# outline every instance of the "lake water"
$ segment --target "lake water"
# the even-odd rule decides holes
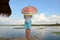
[[[39,38],[42,38],[43,40],[60,40],[60,35],[51,34],[56,31],[56,32],[60,32],[60,27],[52,27],[51,25],[49,28],[48,26],[34,26],[31,28],[31,36],[33,35],[33,36],[35,35],[38,36]],[[25,36],[25,29],[14,29],[15,27],[22,27],[22,26],[0,26],[0,37],[21,37],[21,36]],[[48,29],[46,31],[45,36],[43,31],[43,34],[41,33],[42,31],[41,30],[44,30],[42,29],[40,30],[40,29],[37,28],[44,28],[44,29]],[[39,31],[41,31],[40,33]],[[43,37],[42,35],[44,35]],[[39,31],[38,30],[39,30]]]

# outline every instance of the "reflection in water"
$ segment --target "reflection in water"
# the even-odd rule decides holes
[[[60,28],[59,29],[58,28],[57,29],[53,27],[44,27],[44,26],[43,27],[32,27],[32,29],[31,29],[31,36],[33,36],[33,35],[37,35],[39,38],[43,38],[43,40],[60,40],[60,35],[53,35],[52,32],[59,31],[60,32]],[[11,27],[9,26],[9,27],[8,26],[0,26],[0,37],[20,37],[20,36],[25,36],[25,30],[24,29],[13,29],[14,27]],[[44,28],[49,30],[46,30],[46,33],[45,36],[42,36],[43,34],[41,32],[38,32],[41,31],[41,30],[38,31],[37,29],[39,28]],[[44,30],[42,29],[42,30]],[[16,27],[16,26],[15,26]],[[44,32],[43,33],[44,33]]]
[[[60,32],[60,27],[48,27],[49,29],[44,37],[44,40],[60,40],[60,35],[56,35],[52,33],[55,32]]]
[[[15,37],[19,36],[17,37],[21,36],[25,36],[25,30],[23,29],[13,29],[13,27],[6,27],[2,26],[1,28],[0,26],[0,37]],[[31,28],[31,36],[34,35],[38,35],[39,33],[39,35],[41,34],[36,31],[37,30],[32,30]]]

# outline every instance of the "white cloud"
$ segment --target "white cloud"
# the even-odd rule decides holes
[[[0,16],[0,24],[23,24],[24,20],[22,19],[14,19],[6,17]]]
[[[35,15],[32,19],[32,21],[47,21],[49,19],[46,18],[44,14],[38,14],[40,15]]]
[[[43,13],[45,14],[41,13],[37,15],[35,15],[32,19],[33,23],[40,24],[40,23],[44,23],[48,21],[47,16],[46,18],[45,13]]]
[[[53,23],[51,24],[59,22],[60,24],[60,16],[56,15],[55,14],[47,17],[43,12],[42,14],[40,13],[39,15],[35,15],[32,19],[33,23],[39,24],[43,24],[50,23],[48,24]]]
[[[56,22],[60,23],[60,16],[58,15],[51,15],[49,18],[50,22],[52,22],[56,23]]]
[[[48,17],[47,17],[45,13],[39,13],[41,14],[34,15],[32,19],[32,23],[35,24],[43,24],[50,23],[54,23],[59,22],[60,24],[60,16],[56,15],[55,14]],[[24,24],[24,19],[16,19],[4,17],[0,16],[0,24]]]

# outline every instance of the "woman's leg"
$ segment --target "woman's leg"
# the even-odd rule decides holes
[[[28,24],[28,28],[31,29],[31,20],[29,20]]]
[[[26,29],[26,39],[29,40],[30,40],[30,29]]]
[[[28,26],[28,22],[25,22],[25,27],[23,28],[27,29]]]
[[[26,39],[29,40],[30,40],[30,33],[31,21],[27,22],[25,22],[25,26],[26,32],[25,30],[26,34]]]

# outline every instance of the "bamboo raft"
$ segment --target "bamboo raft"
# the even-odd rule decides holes
[[[15,37],[13,38],[0,38],[0,40],[27,40],[26,37]],[[36,36],[33,36],[29,39],[32,40],[42,40]]]

